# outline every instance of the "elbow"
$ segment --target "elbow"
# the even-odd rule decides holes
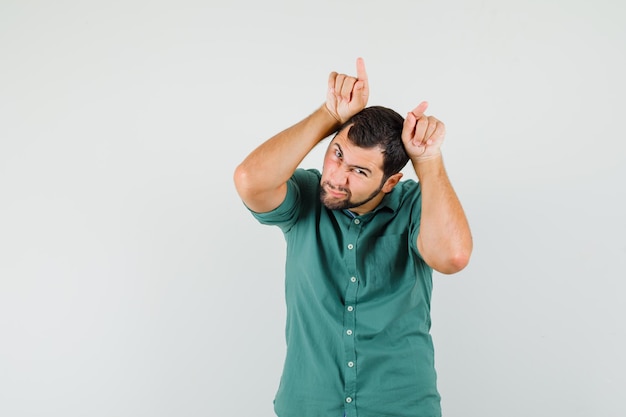
[[[234,173],[233,178],[235,185],[235,187],[239,195],[243,197],[246,191],[252,188],[251,182],[252,178],[249,171],[243,163],[236,167]]]
[[[453,274],[459,272],[465,268],[469,263],[470,257],[469,253],[459,253],[450,259],[448,265],[449,272],[445,272],[448,274]]]
[[[419,235],[417,243],[418,249],[423,256],[423,260],[433,269],[443,274],[453,274],[461,271],[468,265],[473,247],[471,236],[466,239],[462,239],[455,241],[447,241],[445,245],[438,245],[434,244],[430,245],[424,244],[421,239],[422,235]]]
[[[450,252],[449,256],[442,260],[434,269],[441,273],[449,275],[459,272],[465,268],[469,264],[472,248],[470,244],[466,247],[460,248],[458,250]]]

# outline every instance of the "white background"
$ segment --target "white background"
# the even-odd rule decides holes
[[[145,1],[0,1],[0,416],[119,416],[270,416],[284,356],[283,239],[280,230],[257,225],[238,199],[231,180],[234,167],[258,144],[312,112],[324,99],[328,72],[354,73],[355,58],[364,57],[371,80],[370,105],[381,104],[405,114],[422,100],[430,101],[429,111],[448,125],[444,155],[449,174],[470,219],[476,246],[470,266],[455,276],[434,275],[433,334],[445,417],[626,416],[625,307],[626,246],[625,191],[626,6],[621,0],[467,1]],[[306,167],[321,167],[321,148],[304,161]]]

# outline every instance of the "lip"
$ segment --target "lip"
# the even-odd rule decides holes
[[[334,197],[345,197],[346,195],[346,193],[342,192],[335,191],[335,190],[330,189],[328,190],[327,190],[329,194],[333,196]]]
[[[347,194],[346,192],[338,191],[334,189],[327,185],[326,186],[326,192],[330,195],[334,197],[341,198],[346,196]]]

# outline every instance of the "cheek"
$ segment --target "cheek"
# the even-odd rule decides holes
[[[324,180],[328,175],[329,169],[329,165],[326,160],[323,161],[322,170],[322,180]]]
[[[353,194],[361,195],[362,194],[367,194],[368,189],[366,185],[364,185],[362,181],[358,181],[356,180],[351,182],[351,187],[350,187]]]
[[[369,195],[376,191],[375,181],[371,179],[358,178],[354,178],[351,182],[351,189],[354,194]]]
[[[327,176],[335,171],[336,167],[336,161],[331,157],[333,156],[326,156],[323,161],[322,171],[323,177],[327,177]]]

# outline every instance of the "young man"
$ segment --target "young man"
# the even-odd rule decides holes
[[[444,125],[434,117],[424,115],[428,103],[423,102],[403,118],[394,111],[383,107],[367,107],[369,87],[363,59],[357,59],[357,78],[333,72],[329,77],[327,99],[324,105],[303,120],[266,141],[251,153],[236,169],[235,182],[238,192],[246,206],[261,223],[280,226],[287,242],[286,283],[287,323],[286,327],[287,353],[281,382],[275,400],[275,412],[280,417],[435,417],[441,415],[430,332],[430,303],[433,269],[445,274],[455,273],[467,266],[472,248],[471,232],[462,208],[445,172],[440,149],[445,133]],[[321,140],[336,132],[324,156],[323,171],[297,169],[303,159]],[[420,182],[401,180],[401,171],[410,159]]]

